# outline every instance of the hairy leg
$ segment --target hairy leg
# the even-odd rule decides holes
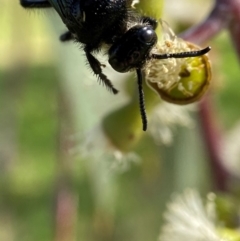
[[[64,42],[69,41],[74,39],[70,31],[68,31],[64,33],[60,36],[60,41]]]
[[[20,0],[20,3],[22,7],[27,8],[47,8],[52,7],[52,6],[48,0]]]
[[[102,73],[101,63],[91,54],[91,50],[89,50],[87,46],[84,49],[86,56],[90,66],[95,74],[97,75],[99,79],[112,93],[117,94],[118,92],[118,90],[114,88],[114,87],[111,82],[107,77],[106,75]]]

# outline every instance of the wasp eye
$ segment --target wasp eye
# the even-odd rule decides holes
[[[129,67],[125,65],[125,62],[119,60],[117,57],[114,56],[109,58],[109,62],[113,69],[121,73],[123,73],[129,71]]]
[[[157,37],[155,32],[151,27],[147,26],[146,26],[142,29],[141,34],[139,37],[140,40],[145,43],[150,43],[150,44],[154,42],[155,42]]]

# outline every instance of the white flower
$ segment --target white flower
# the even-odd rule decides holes
[[[152,53],[158,56],[164,55],[164,58],[160,60],[153,58],[147,63],[145,68],[146,76],[145,81],[150,88],[161,96],[161,98],[171,103],[184,104],[188,104],[197,101],[207,91],[211,78],[211,67],[207,55],[197,56],[194,54],[194,59],[192,53],[201,49],[200,47],[177,37],[169,26],[163,20],[159,20],[162,28],[162,40],[159,40],[154,48],[153,47]],[[171,57],[173,53],[181,53],[180,57],[174,58]],[[185,57],[183,53],[186,53],[191,51],[191,57]]]
[[[170,145],[172,142],[173,138],[173,134],[172,134],[174,130],[178,125],[190,128],[194,127],[194,123],[190,115],[190,112],[195,110],[195,105],[180,106],[172,104],[170,104],[166,102],[163,102],[157,106],[152,114],[148,128],[156,143],[157,144],[161,144]]]
[[[104,161],[109,163],[108,167],[110,171],[117,172],[123,172],[129,169],[132,164],[138,164],[140,161],[140,157],[136,154],[134,152],[130,152],[126,153],[122,152],[113,145],[107,137],[103,130],[102,126],[100,124],[88,132],[79,135],[75,135],[73,138],[76,143],[76,147],[71,149],[71,154],[78,154],[82,158],[90,158],[96,160],[100,162],[104,162]]]
[[[136,153],[132,151],[128,152],[123,152],[113,145],[104,131],[101,123],[100,123],[88,132],[77,134],[72,137],[75,146],[70,149],[71,154],[80,156],[83,159],[87,159],[91,158],[97,160],[101,162],[104,161],[109,163],[108,167],[109,167],[111,171],[123,172],[129,169],[132,164],[138,164],[141,159]],[[195,110],[194,105],[182,106],[178,106],[170,104],[165,102],[161,102],[155,109],[149,121],[148,130],[157,144],[169,145],[172,143],[173,135],[172,133],[177,126],[193,127],[194,123],[191,118],[190,111]]]
[[[180,78],[179,74],[182,70],[184,65],[189,72],[192,70],[187,58],[167,58],[160,61],[157,59],[152,59],[149,63],[146,73],[146,80],[148,84],[152,83],[156,83],[158,88],[168,90],[174,86],[180,84]],[[163,34],[162,39],[158,41],[157,45],[154,47],[153,52],[157,54],[177,53],[182,52],[187,52],[191,50],[188,43],[181,39],[176,36],[172,30],[164,20],[159,20],[161,25]]]
[[[222,241],[226,241],[218,234],[216,225],[215,224],[215,211],[214,194],[210,194],[207,203],[206,208],[203,204],[201,199],[199,195],[196,191],[192,190],[186,190],[183,195],[178,195],[174,196],[172,202],[167,205],[167,211],[164,216],[166,223],[162,228],[161,235],[160,233],[159,241]]]

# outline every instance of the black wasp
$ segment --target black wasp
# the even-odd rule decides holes
[[[92,53],[97,52],[104,46],[108,46],[108,60],[113,69],[121,73],[136,69],[139,95],[140,111],[143,124],[143,130],[147,130],[147,119],[144,102],[144,95],[142,87],[142,83],[143,69],[147,61],[154,59],[181,58],[199,56],[208,52],[210,47],[201,50],[169,54],[162,54],[152,53],[152,49],[156,44],[158,40],[155,31],[158,22],[153,18],[145,16],[139,16],[131,7],[132,0],[20,0],[21,5],[25,8],[49,8],[53,7],[58,13],[62,19],[68,30],[60,36],[60,41],[65,41],[74,40],[80,43],[84,51],[89,64],[92,70],[97,76],[100,81],[114,94],[118,92],[108,78],[102,71],[103,66]]]

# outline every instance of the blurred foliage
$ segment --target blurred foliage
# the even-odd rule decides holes
[[[226,128],[230,128],[238,121],[240,116],[237,103],[239,102],[239,91],[237,87],[239,84],[239,78],[240,72],[239,65],[239,61],[235,53],[232,48],[232,44],[226,32],[224,32],[216,38],[213,42],[214,50],[214,59],[216,63],[214,66],[215,68],[216,77],[214,78],[215,84],[214,84],[217,89],[217,95],[215,95],[216,102],[219,110],[218,112],[220,117]]]
[[[99,120],[98,113],[107,111],[112,100],[121,103],[123,96],[115,98],[102,93],[97,85],[82,87],[86,84],[83,77],[96,80],[90,73],[86,76],[82,71],[90,72],[83,61],[76,66],[75,60],[70,46],[65,47],[69,56],[57,52],[58,39],[52,32],[53,27],[47,22],[46,14],[53,15],[53,11],[47,11],[47,14],[30,13],[21,9],[17,1],[1,0],[0,21],[0,110],[0,233],[0,240],[36,241],[53,240],[55,236],[56,218],[56,195],[60,178],[66,177],[71,191],[78,200],[77,210],[78,220],[76,224],[77,234],[73,240],[129,240],[133,241],[156,240],[159,230],[166,201],[173,191],[180,191],[187,186],[197,187],[204,193],[211,189],[211,177],[204,145],[196,119],[196,127],[191,129],[176,128],[173,146],[156,146],[150,137],[146,136],[135,150],[142,158],[140,165],[133,165],[129,171],[119,175],[100,170],[104,164],[90,160],[82,160],[77,156],[66,155],[67,163],[62,162],[61,137],[67,143],[73,134],[80,130],[93,126]],[[239,105],[238,83],[240,74],[237,60],[226,34],[222,34],[212,41],[212,55],[214,71],[213,91],[220,117],[226,128],[230,129],[240,118]],[[76,68],[76,72],[70,71],[74,77],[74,83],[70,78],[63,82],[63,68]],[[72,99],[82,98],[85,94],[91,97],[86,100],[82,99],[78,106]],[[67,129],[66,136],[61,130],[62,124]],[[79,56],[78,47],[74,46],[74,54]],[[86,123],[79,127],[79,120],[85,119]],[[66,58],[65,65],[59,63],[61,58]],[[85,112],[76,113],[82,105]],[[81,87],[75,88],[80,81]],[[108,183],[103,182],[105,177]],[[193,118],[198,118],[193,113]]]

